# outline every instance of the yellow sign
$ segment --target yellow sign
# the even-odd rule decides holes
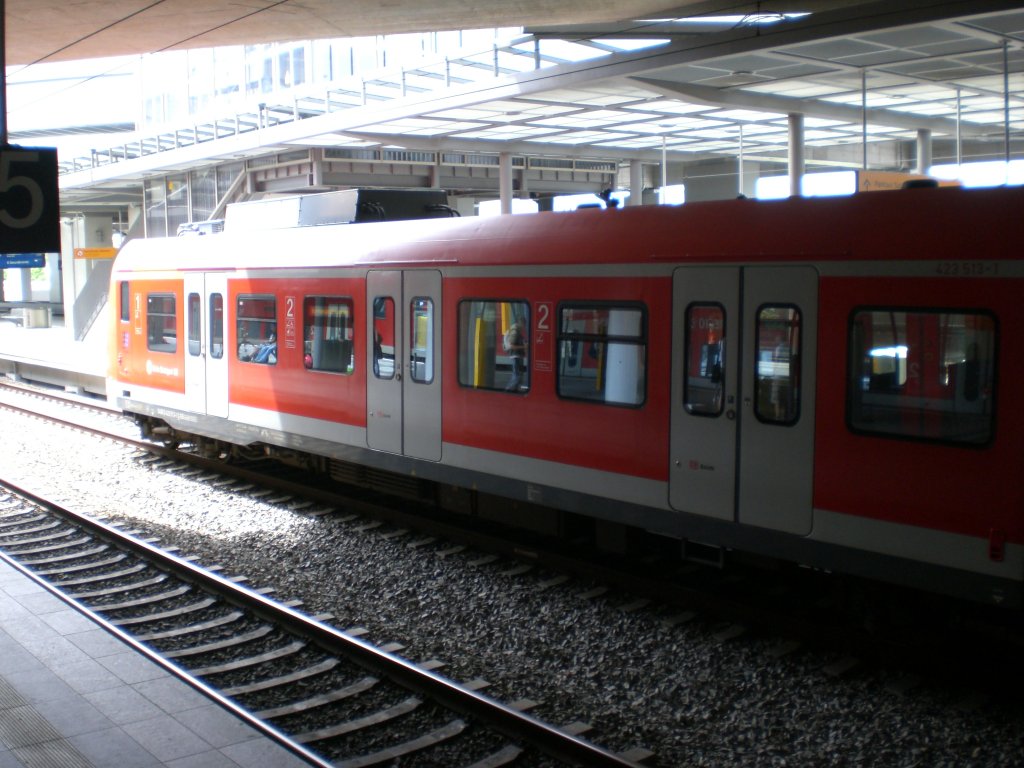
[[[116,256],[118,249],[110,247],[105,248],[74,248],[74,258],[81,259],[90,259],[113,258]]]

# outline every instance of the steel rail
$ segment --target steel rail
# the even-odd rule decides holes
[[[332,654],[343,657],[403,687],[418,692],[436,702],[485,724],[512,739],[519,739],[549,756],[570,764],[598,768],[636,768],[636,763],[452,681],[272,600],[242,585],[206,571],[190,562],[130,536],[107,524],[64,507],[42,496],[0,479],[0,486],[52,512],[66,517],[139,556],[222,598],[317,644]],[[163,659],[83,606],[78,608],[139,651],[190,682],[195,687],[236,712],[245,720],[307,760],[320,760],[269,725],[246,713],[169,661]],[[152,444],[113,436],[127,443],[165,456],[182,457],[178,452]],[[61,423],[108,437],[104,431],[56,419]],[[223,462],[205,460],[211,467],[224,468]],[[47,586],[50,591],[59,594],[54,588]],[[314,761],[313,765],[330,765]]]
[[[142,643],[85,605],[63,593],[58,587],[41,577],[0,549],[0,559],[122,642],[134,651],[165,670],[170,674],[228,711],[234,716],[265,736],[316,768],[332,768],[332,764],[294,741],[265,721],[261,720],[179,666]],[[126,535],[91,519],[75,514],[52,502],[0,478],[0,487],[9,492],[57,514],[68,515],[76,522],[105,531],[104,535],[110,534],[119,543],[126,540]]]

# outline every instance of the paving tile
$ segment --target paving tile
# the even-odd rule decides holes
[[[162,715],[158,717],[124,725],[123,730],[162,762],[209,751],[212,746],[169,715]]]
[[[55,634],[51,628],[49,634],[41,633],[35,637],[21,640],[23,647],[46,665],[56,669],[64,665],[76,663],[89,660],[89,656],[65,638]]]
[[[14,641],[9,644],[0,641],[0,676],[5,676],[12,673],[46,669],[44,664]]]
[[[56,670],[65,681],[78,693],[84,693],[113,688],[117,688],[125,685],[123,681],[108,669],[97,661],[89,658],[83,661],[62,665]]]
[[[308,765],[224,709],[76,611],[0,560],[0,768],[297,768]]]
[[[253,739],[260,735],[257,731],[225,709],[214,703],[175,714],[174,718],[200,736],[211,745],[219,748]]]
[[[22,614],[8,616],[3,618],[3,627],[5,631],[11,638],[20,643],[25,643],[41,636],[51,636],[55,633],[45,622],[30,613],[26,612]]]
[[[39,616],[60,635],[65,635],[92,630],[96,628],[95,622],[78,611],[71,608],[66,608]]]
[[[96,659],[101,664],[126,683],[132,685],[164,677],[168,674],[165,670],[143,656],[127,648],[120,653]]]
[[[175,714],[200,707],[210,703],[209,699],[176,678],[167,676],[160,679],[138,683],[133,686],[137,691],[151,700],[169,714]]]
[[[238,764],[219,751],[212,750],[201,754],[189,756],[167,762],[167,768],[239,768]],[[1,762],[0,768],[4,768]]]
[[[50,670],[44,667],[40,667],[17,672],[5,673],[4,676],[11,686],[18,691],[27,703],[34,705],[48,701],[61,700],[68,700],[76,695],[73,689]]]
[[[103,690],[84,694],[84,698],[94,706],[115,724],[120,725],[147,719],[160,715],[164,712],[154,703],[130,686],[125,685],[118,688]]]
[[[27,593],[16,597],[17,601],[29,611],[35,615],[41,616],[71,610],[67,603],[47,591],[40,589],[38,591]]]
[[[98,709],[85,699],[79,696],[69,700],[51,701],[37,704],[35,708],[54,728],[62,737],[68,737],[96,731],[108,730],[116,725]]]
[[[309,764],[278,745],[262,739],[257,739],[226,747],[220,750],[243,768],[308,768]]]
[[[160,761],[120,728],[113,728],[103,731],[98,731],[70,737],[69,742],[82,754],[90,760],[99,768],[155,768],[161,765]]]
[[[121,640],[103,629],[99,628],[90,622],[90,627],[87,631],[77,632],[66,636],[68,640],[90,657],[96,659],[126,652],[126,646]]]
[[[72,745],[62,740],[40,743],[15,748],[10,751],[25,768],[96,768],[93,763],[76,750]]]

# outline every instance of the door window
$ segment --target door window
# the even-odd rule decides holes
[[[128,281],[119,282],[120,310],[120,321],[127,322],[131,320],[130,284]]]
[[[172,294],[158,294],[147,294],[147,348],[152,351],[174,353],[177,349],[177,330],[176,297]]]
[[[684,381],[683,395],[685,409],[694,415],[717,416],[722,413],[725,375],[724,365],[725,323],[725,311],[721,304],[695,303],[687,307],[685,320]]]
[[[201,299],[198,293],[189,293],[187,301],[188,333],[188,351],[191,356],[199,356],[201,352]]]
[[[434,310],[433,301],[428,297],[414,297],[410,304],[410,376],[413,382],[427,384],[433,382],[434,362],[433,335]]]
[[[796,307],[781,305],[764,305],[757,311],[755,386],[756,395],[755,414],[761,422],[784,425],[794,425],[799,418],[800,396],[800,365],[801,313]]]
[[[374,315],[373,324],[373,357],[372,368],[375,377],[379,379],[393,379],[395,374],[395,308],[393,299],[389,297],[376,297],[373,301],[373,311]]]
[[[209,300],[210,306],[209,310],[210,324],[210,353],[212,358],[219,359],[223,357],[224,343],[224,327],[223,296],[219,293],[212,293]]]

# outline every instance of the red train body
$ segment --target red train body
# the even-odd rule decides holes
[[[334,470],[355,464],[437,481],[456,495],[483,492],[537,505],[698,542],[1019,607],[1024,579],[1024,407],[1014,384],[1024,379],[1024,262],[1020,255],[1024,190],[926,189],[774,203],[744,201],[495,218],[307,227],[128,243],[116,260],[112,281],[115,310],[109,392],[150,431],[160,427],[204,440],[316,457]],[[512,324],[519,323],[519,345],[506,341]]]

